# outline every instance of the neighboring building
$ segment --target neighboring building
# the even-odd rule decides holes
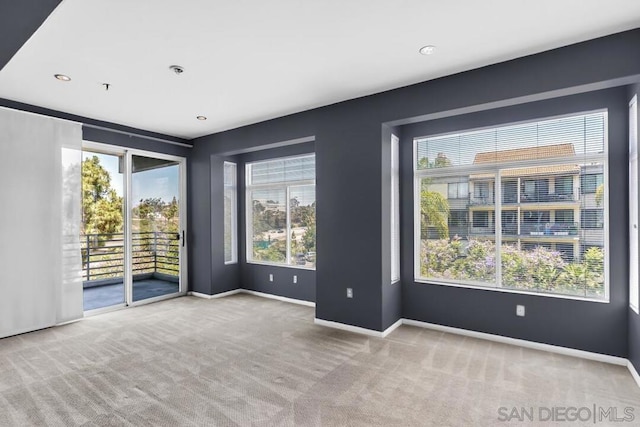
[[[449,203],[449,234],[463,239],[474,238],[495,239],[496,207],[500,204],[502,239],[503,243],[512,243],[523,249],[541,246],[560,252],[566,260],[579,259],[585,249],[592,246],[603,246],[603,207],[596,200],[597,187],[602,184],[603,166],[586,166],[575,164],[553,164],[546,166],[527,167],[504,170],[501,175],[501,199],[495,200],[495,174],[471,174],[466,181],[458,178],[456,182],[447,183],[447,199]],[[558,144],[549,146],[476,153],[473,164],[498,164],[507,162],[550,159],[556,157],[571,156],[575,154],[573,144]]]

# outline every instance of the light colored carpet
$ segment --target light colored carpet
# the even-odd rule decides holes
[[[0,426],[48,425],[53,426],[189,426],[194,425],[255,426],[457,426],[522,425],[516,422],[499,422],[498,408],[529,407],[598,407],[635,408],[636,421],[640,419],[640,392],[626,368],[407,326],[403,326],[383,340],[313,325],[314,309],[248,295],[237,295],[215,300],[185,297],[93,317],[77,323],[0,340]]]

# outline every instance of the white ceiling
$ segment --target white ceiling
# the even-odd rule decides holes
[[[65,0],[0,72],[0,97],[70,113],[185,138],[191,138],[459,72],[640,26],[640,0],[546,0],[526,1],[502,0],[269,0]],[[438,46],[435,54],[428,56],[418,54],[419,47],[429,44]],[[173,63],[183,66],[186,71],[178,77],[168,69]],[[68,74],[73,81],[64,83],[53,79],[55,73]],[[207,115],[208,121],[197,121],[196,115]],[[110,91],[103,90],[103,82],[111,83]]]

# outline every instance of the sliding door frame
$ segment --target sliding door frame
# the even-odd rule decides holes
[[[125,303],[85,312],[85,316],[119,309],[129,306],[137,306],[185,295],[187,294],[188,273],[187,268],[188,264],[187,223],[187,163],[186,158],[167,154],[112,145],[84,140],[82,146],[83,151],[90,151],[104,154],[121,156],[124,160],[123,187],[123,206],[124,226],[123,224],[125,258],[124,263],[124,275],[123,279],[125,290]],[[180,236],[179,255],[180,271],[178,292],[133,302],[132,237],[131,199],[132,195],[132,156],[147,157],[177,162],[179,167],[179,224]]]

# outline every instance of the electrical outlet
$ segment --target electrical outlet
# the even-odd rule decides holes
[[[293,278],[293,283],[296,284],[297,282],[297,275],[294,275]]]
[[[346,290],[347,298],[353,298],[353,289],[351,288],[347,288]]]
[[[516,308],[516,315],[520,317],[524,317],[525,315],[525,306],[523,305],[517,305]]]
[[[269,281],[272,282],[273,282],[273,274],[269,274]]]

